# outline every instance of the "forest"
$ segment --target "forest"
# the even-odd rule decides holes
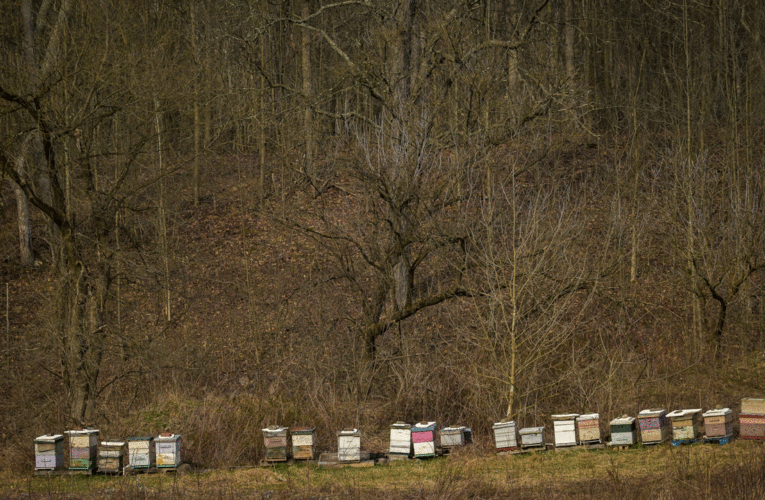
[[[196,0],[7,0],[0,3],[0,270],[4,325],[0,325],[0,470],[31,470],[33,437],[78,426],[94,426],[111,436],[145,435],[167,430],[183,434],[185,461],[212,466],[255,463],[263,454],[261,429],[270,424],[316,426],[320,446],[330,450],[337,430],[352,426],[373,434],[398,420],[461,423],[488,435],[493,422],[509,417],[523,426],[544,424],[552,413],[598,412],[606,419],[648,408],[733,406],[743,397],[765,397],[765,143],[765,7],[756,0],[230,0],[211,2]]]

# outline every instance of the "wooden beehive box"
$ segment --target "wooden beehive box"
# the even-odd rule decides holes
[[[412,456],[413,452],[412,435],[412,425],[404,422],[398,421],[390,426],[390,434],[389,455],[393,456],[404,457]]]
[[[733,434],[733,412],[728,408],[709,410],[703,414],[705,433],[706,437],[731,437]]]
[[[702,409],[685,409],[681,410],[676,410],[666,415],[671,420],[672,426],[672,439],[675,441],[695,440],[701,437],[703,429],[703,423],[701,419]]]
[[[315,427],[296,427],[291,429],[292,451],[292,455],[295,460],[314,460],[315,432]]]
[[[128,465],[132,468],[138,469],[151,468],[155,467],[155,457],[154,438],[151,436],[143,437],[132,437],[128,439]]]
[[[35,470],[59,470],[65,468],[63,445],[64,439],[64,435],[45,435],[37,437],[34,441],[35,449]]]
[[[556,415],[551,415],[553,422],[554,435],[555,443],[555,447],[564,447],[577,445],[576,419],[580,414],[560,414]]]
[[[765,399],[755,398],[743,398],[741,404],[741,413],[746,414],[765,415]]]
[[[178,468],[181,464],[181,448],[182,436],[170,433],[162,433],[154,439],[155,448],[156,466],[159,468]]]
[[[493,428],[495,441],[495,446],[498,452],[515,450],[517,447],[517,438],[516,434],[517,430],[515,421],[501,421],[493,424]]]
[[[668,439],[670,435],[670,427],[666,416],[667,412],[663,409],[644,409],[638,415],[638,425],[640,429],[640,436],[643,443],[649,444],[660,443]]]
[[[472,442],[472,430],[464,426],[451,425],[453,426],[443,428],[440,432],[440,443],[442,448],[451,448],[463,446]]]
[[[262,429],[265,447],[265,461],[287,461],[290,455],[289,436],[289,429],[285,427],[274,425]]]
[[[99,430],[94,429],[76,429],[65,432],[69,435],[69,447],[70,457],[69,470],[90,470],[94,468],[96,464],[97,454],[97,447]]]
[[[587,414],[581,415],[576,419],[577,423],[579,442],[585,444],[589,444],[600,443],[601,441],[599,414],[594,413],[592,414]]]
[[[629,446],[637,443],[637,436],[636,421],[635,417],[623,416],[610,421],[611,443],[612,446]]]
[[[524,428],[519,431],[519,433],[521,440],[521,448],[533,448],[545,446],[544,439],[544,425],[539,427],[534,427]]]
[[[435,433],[436,429],[436,422],[422,422],[415,424],[412,428],[412,438],[415,458],[421,458],[434,457],[436,454]]]
[[[765,440],[765,415],[757,414],[747,414],[741,413],[739,416],[739,425],[740,423],[739,437],[743,439],[758,440]]]
[[[354,428],[350,429],[345,429],[338,432],[338,462],[357,462],[361,460],[361,445],[360,441],[361,433],[358,429]]]
[[[98,448],[98,470],[103,472],[116,473],[121,473],[124,465],[124,458],[125,442],[119,441],[102,441]]]

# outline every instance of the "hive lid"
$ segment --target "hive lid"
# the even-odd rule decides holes
[[[54,434],[50,435],[45,435],[35,438],[34,442],[37,443],[54,443],[58,441],[63,440],[63,435],[59,434],[53,435]]]
[[[315,427],[301,426],[297,426],[299,427],[293,427],[291,431],[292,434],[303,434],[312,433],[315,431]]]
[[[347,428],[349,429],[344,429],[340,431],[337,432],[338,436],[360,436],[360,430],[355,428]]]
[[[733,413],[732,412],[729,408],[723,408],[721,409],[717,409],[709,410],[702,415],[705,417],[710,417],[725,416]]]
[[[427,422],[423,421],[423,422],[416,423],[413,427],[417,430],[434,430],[436,425],[436,421],[431,421]]]
[[[465,426],[461,426],[451,425],[453,426],[446,427],[441,430],[444,431],[451,432],[456,431],[461,431],[466,430],[466,427]]]
[[[609,423],[612,425],[630,425],[634,423],[636,419],[633,417],[627,416],[624,416],[616,418]]]
[[[175,441],[181,438],[181,435],[178,435],[170,433],[163,433],[161,434],[155,438],[155,441]]]
[[[538,427],[530,427],[524,428],[519,431],[520,434],[531,434],[540,433],[544,431],[544,426],[540,426]]]
[[[154,437],[152,436],[140,436],[136,437],[132,437],[128,438],[128,441],[149,441],[154,439]]]
[[[559,414],[555,415],[551,415],[552,420],[570,420],[574,419],[580,415],[578,414]]]
[[[666,410],[664,409],[645,409],[641,411],[640,411],[638,415],[638,418],[649,417],[654,417],[661,416],[666,414]]]
[[[676,410],[672,412],[667,414],[668,419],[669,418],[688,417],[694,414],[703,412],[701,408],[697,409],[690,409]]]
[[[78,429],[68,430],[64,433],[71,435],[89,435],[101,432],[97,429],[83,429]]]
[[[594,420],[599,419],[599,414],[597,413],[593,413],[591,414],[583,414],[578,417],[577,416],[577,420]]]
[[[390,428],[395,429],[411,429],[412,425],[402,421],[398,421],[390,425]]]
[[[281,432],[281,431],[285,432],[289,430],[289,428],[276,425],[272,425],[262,429],[263,432]]]
[[[505,421],[497,422],[493,424],[493,428],[496,429],[504,428],[508,427],[512,427],[516,425],[514,421],[510,420],[512,421]]]

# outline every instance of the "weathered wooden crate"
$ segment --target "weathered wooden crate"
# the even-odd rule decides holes
[[[293,458],[297,460],[314,460],[315,431],[315,427],[296,427],[291,429],[292,451]]]
[[[757,414],[743,414],[739,414],[739,425],[740,423],[739,437],[743,439],[761,440],[765,440],[765,415]]]
[[[412,436],[414,455],[417,458],[421,458],[434,457],[436,454],[436,447],[435,438],[436,422],[421,422],[416,424],[412,428]]]
[[[458,426],[455,425],[443,428],[440,432],[440,443],[442,448],[450,448],[459,447],[472,442],[472,430],[464,426]]]
[[[357,462],[361,460],[361,441],[360,443],[361,434],[360,430],[353,428],[338,431],[338,462]]]
[[[97,447],[99,431],[95,429],[74,429],[65,432],[69,435],[69,449],[70,455],[69,470],[90,470],[95,467],[97,458]]]
[[[98,460],[97,462],[99,471],[106,472],[121,473],[124,464],[123,459],[125,452],[125,442],[121,441],[102,441],[98,448]]]
[[[728,408],[723,408],[721,409],[709,410],[703,414],[705,433],[706,437],[728,437],[733,435],[733,412]]]
[[[741,404],[741,413],[746,414],[758,414],[760,415],[765,414],[765,399],[757,398],[743,398]]]
[[[156,437],[154,441],[155,445],[156,468],[178,468],[181,464],[181,452],[182,436],[171,433],[163,433]]]
[[[496,450],[499,452],[515,450],[518,447],[516,434],[517,430],[515,421],[502,421],[493,424],[494,437]]]
[[[578,433],[578,438],[581,443],[587,443],[591,444],[596,442],[600,444],[601,438],[599,415],[600,414],[595,413],[591,414],[584,414],[576,418]]]
[[[679,441],[695,440],[701,437],[703,430],[703,422],[701,419],[702,409],[684,409],[682,410],[676,410],[667,414],[667,418],[669,418],[672,424],[672,440]]]
[[[412,456],[413,452],[412,433],[412,425],[404,422],[398,421],[390,426],[390,436],[389,453],[391,456],[406,457]]]
[[[555,444],[556,448],[559,447],[573,446],[577,445],[576,420],[579,414],[559,414],[557,415],[552,415]]]
[[[663,409],[644,409],[638,415],[638,425],[640,429],[640,433],[641,441],[646,444],[654,444],[663,442],[669,439],[671,431],[667,417],[667,412]]]
[[[521,437],[521,448],[533,448],[545,446],[544,437],[544,426],[540,426],[538,427],[534,427],[524,428],[519,431],[520,439]]]
[[[128,439],[128,464],[131,468],[138,469],[146,469],[155,467],[155,455],[154,438],[151,436],[144,436],[142,437],[132,437]]]
[[[35,470],[59,470],[65,467],[63,447],[64,435],[45,435],[37,437],[34,441],[35,451]]]
[[[275,425],[262,429],[264,438],[265,450],[265,461],[284,461],[288,460],[290,456],[289,437],[289,428]]]
[[[612,446],[629,446],[637,443],[637,434],[636,421],[635,417],[623,416],[610,421],[611,443]]]

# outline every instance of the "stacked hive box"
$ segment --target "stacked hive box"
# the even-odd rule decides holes
[[[635,417],[623,416],[610,421],[611,437],[611,446],[627,446],[635,444],[637,441],[636,421]]]
[[[289,445],[288,441],[289,435],[289,428],[274,425],[267,428],[262,429],[266,453],[265,458],[266,461],[287,461],[289,457]]]
[[[440,433],[440,443],[442,448],[452,448],[459,447],[472,442],[472,430],[464,426],[453,426],[455,425],[443,428]]]
[[[145,437],[132,437],[128,439],[128,461],[129,467],[136,469],[144,469],[153,468],[155,464],[154,438],[150,435]]]
[[[544,426],[539,427],[534,427],[524,428],[519,431],[520,439],[521,437],[521,448],[525,449],[530,448],[545,447],[544,438]]]
[[[389,455],[392,459],[403,458],[407,458],[412,455],[413,450],[412,441],[412,426],[407,423],[399,421],[390,426],[390,438]]]
[[[702,433],[703,424],[701,420],[702,409],[686,409],[682,410],[676,410],[666,415],[672,421],[672,439],[675,441],[685,441],[698,439]]]
[[[557,415],[552,415],[555,441],[555,448],[562,447],[573,446],[577,445],[576,421],[578,414],[561,414]]]
[[[35,448],[35,470],[58,470],[64,468],[63,435],[44,435],[38,437],[34,440]]]
[[[94,429],[78,429],[65,432],[69,435],[70,457],[70,461],[69,470],[92,470],[96,464],[98,436],[99,431]]]
[[[117,441],[101,441],[98,451],[98,469],[100,472],[115,473],[121,473],[123,470],[123,462],[125,442]]]
[[[593,414],[589,414],[581,415],[576,418],[579,438],[579,442],[585,444],[599,444],[601,441],[599,418],[599,414],[595,413]]]
[[[765,440],[765,399],[744,398],[741,404],[741,412],[739,416],[740,430],[739,435],[741,439],[760,440]]]
[[[292,455],[295,460],[313,460],[314,456],[315,428],[311,427],[296,427],[291,430],[292,450]]]
[[[638,415],[638,421],[641,437],[641,441],[645,444],[654,444],[663,442],[669,438],[670,430],[666,416],[667,412],[663,409],[659,410],[649,409],[641,411]]]
[[[421,422],[416,424],[412,428],[412,438],[415,458],[421,458],[433,457],[436,455],[435,436],[436,422]]]
[[[338,462],[357,462],[361,460],[360,430],[354,428],[352,429],[345,429],[339,432],[338,433]]]
[[[493,428],[495,440],[495,445],[498,452],[510,451],[517,449],[516,424],[514,421],[501,421],[493,424]]]
[[[178,468],[181,464],[181,436],[170,433],[162,433],[155,440],[155,444],[156,464],[158,468]]]
[[[733,415],[731,410],[727,408],[710,410],[703,414],[705,433],[707,438],[720,438],[731,437],[733,434]]]

